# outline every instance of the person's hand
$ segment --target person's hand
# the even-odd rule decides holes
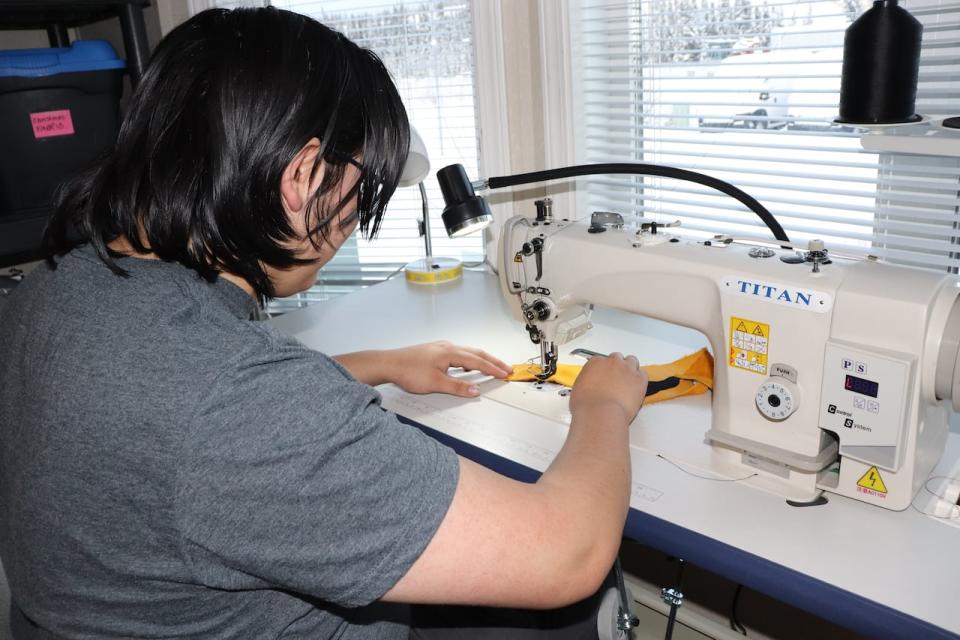
[[[479,395],[479,388],[471,382],[456,378],[448,374],[448,368],[458,367],[468,371],[473,370],[502,379],[506,377],[512,370],[510,366],[480,349],[455,345],[445,341],[440,341],[383,352],[385,375],[387,381],[395,383],[407,392],[421,394],[436,392],[465,397],[474,397]]]
[[[580,410],[593,406],[617,407],[623,414],[627,424],[632,422],[644,402],[648,380],[647,373],[639,369],[638,360],[633,356],[624,357],[621,353],[614,353],[607,357],[593,356],[586,364],[577,378],[571,395],[570,404],[571,413],[575,414]]]

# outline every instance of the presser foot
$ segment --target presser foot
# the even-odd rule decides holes
[[[555,343],[544,339],[541,331],[539,343],[541,354],[540,360],[541,364],[541,372],[533,376],[541,383],[545,382],[557,372],[558,355]]]

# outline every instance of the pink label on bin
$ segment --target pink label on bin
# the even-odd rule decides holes
[[[31,113],[30,117],[34,135],[36,139],[58,136],[72,135],[75,133],[70,110],[56,110],[43,112]]]

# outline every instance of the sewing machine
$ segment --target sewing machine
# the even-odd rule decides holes
[[[593,304],[615,308],[694,328],[707,337],[715,359],[711,428],[704,434],[718,464],[759,474],[761,487],[799,504],[816,502],[825,490],[894,510],[905,510],[940,457],[947,437],[949,408],[960,409],[960,280],[944,274],[887,264],[873,258],[838,257],[816,240],[801,250],[783,243],[768,245],[719,237],[703,242],[671,234],[669,226],[647,221],[629,222],[616,213],[596,212],[586,221],[562,221],[541,209],[536,220],[516,216],[505,223],[501,233],[501,287],[540,352],[543,380],[556,369],[558,346],[589,331]]]

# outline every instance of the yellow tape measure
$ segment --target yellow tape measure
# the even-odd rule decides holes
[[[463,268],[461,261],[451,258],[434,258],[428,261],[424,258],[413,262],[404,267],[406,281],[417,284],[435,284],[457,280],[462,277]]]

